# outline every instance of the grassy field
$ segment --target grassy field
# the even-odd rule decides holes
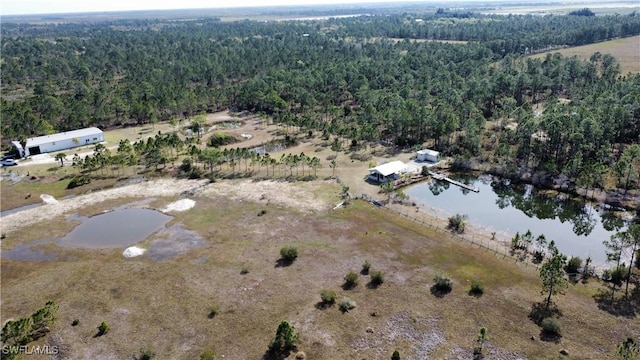
[[[305,352],[308,359],[387,359],[396,348],[404,359],[470,358],[479,326],[488,327],[487,359],[556,359],[563,348],[575,359],[614,359],[615,346],[627,336],[640,333],[640,326],[635,318],[616,317],[600,309],[593,296],[601,286],[597,281],[570,286],[566,295],[556,297],[565,331],[561,341],[541,341],[539,327],[528,318],[533,303],[543,300],[535,268],[513,263],[489,252],[462,244],[445,233],[426,228],[360,201],[338,211],[303,210],[297,206],[284,206],[265,200],[243,200],[216,191],[193,197],[197,206],[183,213],[176,213],[172,222],[199,233],[207,245],[161,262],[144,256],[125,260],[120,249],[86,250],[40,245],[67,260],[32,262],[1,260],[2,279],[2,320],[27,315],[50,299],[61,305],[56,322],[44,342],[59,346],[65,359],[121,359],[139,355],[142,348],[151,349],[161,359],[195,359],[206,349],[213,349],[226,359],[261,359],[281,320],[289,320],[300,334],[299,350]],[[277,189],[298,200],[297,190],[305,189],[329,210],[337,199],[341,186],[321,182]],[[9,234],[2,244],[5,248],[41,238],[43,232],[64,233],[70,226],[60,220]],[[370,260],[373,270],[383,270],[386,280],[378,289],[367,285],[371,276],[360,274],[360,284],[352,290],[342,289],[343,278],[348,271],[359,272],[364,260]],[[336,307],[318,308],[320,290],[329,289],[355,301],[358,307],[343,315]],[[436,273],[448,274],[454,283],[452,292],[440,297],[430,291]],[[279,248],[290,243],[298,247],[300,255],[290,266],[278,266]],[[83,213],[98,213],[133,199],[121,199],[116,202],[96,203]],[[485,283],[485,294],[479,298],[467,295],[471,281]],[[100,321],[107,321],[112,329],[105,336],[95,337]],[[158,208],[178,198],[160,198],[150,205]],[[221,311],[214,318],[208,318],[209,307],[216,303]],[[273,194],[256,182],[256,188],[270,198]],[[78,326],[70,326],[74,319],[80,320]]]
[[[640,35],[635,37],[623,38],[600,43],[557,50],[552,51],[552,53],[558,52],[567,57],[576,56],[583,59],[588,60],[594,53],[599,52],[603,54],[610,54],[617,59],[620,64],[622,76],[629,73],[640,73]],[[547,53],[539,53],[530,57],[544,59]]]
[[[597,280],[570,286],[565,296],[556,296],[565,335],[556,341],[542,340],[539,326],[528,318],[535,303],[543,300],[536,269],[452,238],[449,233],[420,225],[360,201],[342,209],[332,211],[345,184],[353,195],[364,193],[380,197],[377,187],[362,181],[370,165],[395,160],[408,161],[413,152],[390,152],[378,147],[350,154],[332,151],[324,139],[300,135],[300,144],[271,156],[278,159],[282,153],[303,153],[322,159],[317,181],[262,181],[266,171],[258,169],[253,179],[219,180],[215,182],[163,179],[110,189],[117,180],[148,175],[126,170],[126,175],[106,176],[74,190],[66,190],[67,176],[78,170],[53,164],[14,167],[12,171],[31,172],[17,184],[0,183],[3,209],[38,202],[40,194],[77,197],[21,213],[25,217],[51,213],[38,223],[7,217],[3,219],[2,252],[45,238],[33,248],[58,257],[52,261],[16,261],[0,257],[1,302],[0,321],[28,315],[51,299],[61,306],[50,334],[36,344],[58,345],[63,359],[117,359],[138,357],[142,348],[153,350],[159,359],[195,359],[206,349],[213,349],[225,359],[270,359],[263,357],[280,321],[289,320],[301,334],[298,348],[309,359],[387,359],[398,348],[403,359],[472,358],[475,337],[481,325],[488,327],[487,359],[613,359],[617,343],[640,334],[637,300],[621,312],[596,299],[606,288]],[[196,204],[193,209],[175,214],[168,227],[180,226],[196,235],[205,246],[190,249],[188,243],[179,245],[180,254],[158,262],[147,255],[126,260],[120,247],[93,250],[59,247],[52,241],[70,231],[79,221],[66,219],[64,215],[92,216],[143,198],[155,199],[145,206],[161,209],[187,191]],[[241,146],[258,145],[282,130],[257,118],[249,118],[240,127],[224,130],[232,135],[253,134]],[[385,274],[385,282],[377,288],[370,285],[370,275],[360,275],[360,285],[348,291],[341,286],[348,271],[359,272],[365,259]],[[318,306],[322,289],[336,290],[338,303],[346,296],[356,302],[358,307],[343,315],[336,306],[325,308]],[[150,132],[147,128],[129,128],[106,133],[109,146],[124,138],[134,140]],[[453,291],[443,296],[431,291],[435,274],[447,274],[453,281]],[[298,248],[301,256],[289,266],[279,266],[279,248],[291,244]],[[479,298],[467,295],[473,280],[485,285],[485,294]],[[141,243],[144,248],[166,239],[161,230]],[[97,327],[103,321],[110,323],[110,333],[96,338]],[[214,318],[208,316],[212,304],[221,309]],[[215,114],[208,121],[227,119],[228,114]],[[336,156],[337,168],[333,171],[328,164]],[[559,355],[564,348],[571,356]]]

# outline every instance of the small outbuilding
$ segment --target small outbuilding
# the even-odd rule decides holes
[[[19,153],[21,157],[27,157],[33,155],[58,151],[96,143],[104,142],[104,135],[102,131],[95,127],[82,129],[30,138],[28,138],[24,147],[19,141],[12,141],[13,145]]]
[[[393,161],[369,169],[369,180],[380,183],[384,183],[389,181],[393,181],[399,179],[401,174],[410,173],[416,172],[415,169],[409,166],[401,161]]]
[[[435,163],[439,162],[439,152],[434,150],[428,149],[424,149],[417,151],[417,156],[416,160],[418,161],[425,162],[431,162]]]

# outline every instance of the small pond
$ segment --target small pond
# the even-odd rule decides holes
[[[602,265],[607,263],[603,241],[609,239],[612,234],[625,226],[624,217],[629,215],[619,211],[603,210],[591,204],[564,194],[539,190],[530,185],[512,185],[500,180],[495,180],[489,177],[479,178],[457,178],[455,179],[478,188],[480,193],[474,193],[443,181],[437,181],[430,183],[423,183],[407,188],[405,194],[422,206],[441,210],[440,217],[446,217],[456,214],[467,215],[470,222],[487,228],[488,232],[494,231],[506,233],[510,236],[531,230],[535,238],[543,233],[548,240],[554,240],[560,251],[568,256],[578,256],[584,259],[590,256],[594,262]]]
[[[89,217],[72,217],[72,219],[82,222],[66,235],[56,241],[57,245],[66,247],[83,248],[125,248],[139,243],[157,231],[163,228],[173,217],[156,210],[141,208],[133,208],[122,206],[108,212]]]

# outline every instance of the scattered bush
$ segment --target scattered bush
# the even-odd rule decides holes
[[[207,145],[211,147],[218,147],[235,143],[239,142],[239,139],[229,134],[220,132],[216,132],[211,135],[211,136],[207,142]]]
[[[217,360],[217,356],[215,352],[212,350],[208,349],[204,351],[203,352],[200,356],[199,360]]]
[[[189,173],[188,178],[192,180],[197,179],[199,179],[203,177],[203,171],[198,167],[196,167],[194,166]]]
[[[217,315],[219,314],[220,309],[218,305],[216,304],[214,304],[209,307],[209,312],[208,316],[209,318],[213,318]]]
[[[361,274],[366,275],[369,273],[371,267],[371,263],[369,260],[365,260],[362,266]]]
[[[71,189],[88,184],[91,182],[91,178],[89,176],[83,175],[79,175],[73,177],[70,182],[67,186],[67,189]]]
[[[25,345],[45,335],[49,330],[49,326],[53,324],[58,307],[53,301],[47,301],[44,307],[37,310],[29,317],[20,318],[16,320],[9,320],[5,322],[0,335],[0,341],[5,345],[17,346],[21,345]]]
[[[565,267],[565,269],[566,273],[571,274],[577,274],[582,264],[582,260],[578,257],[571,257],[569,261],[567,263]]]
[[[452,291],[452,282],[450,278],[442,274],[437,274],[434,279],[435,282],[434,287],[435,290],[440,293],[448,293]]]
[[[276,332],[276,336],[272,341],[269,347],[269,351],[274,354],[280,354],[287,353],[294,348],[296,341],[297,343],[298,335],[296,332],[294,327],[287,321],[283,320],[280,324]]]
[[[156,355],[149,349],[143,349],[142,348],[141,353],[138,359],[141,360],[150,360]]]
[[[335,303],[337,295],[336,295],[335,291],[329,290],[322,290],[320,293],[321,299],[323,304],[327,305],[331,305]]]
[[[104,335],[109,332],[110,328],[109,324],[105,321],[102,321],[100,325],[98,327],[98,334],[96,335],[100,336]]]
[[[391,360],[399,360],[401,359],[398,350],[395,350],[392,355],[391,358]]]
[[[289,263],[293,262],[298,256],[298,250],[296,246],[290,245],[286,245],[288,246],[285,246],[280,249],[280,253],[282,260]]]
[[[448,218],[448,224],[447,228],[455,232],[460,233],[464,233],[466,224],[466,216],[464,215],[457,214]]]
[[[619,266],[615,268],[608,269],[604,271],[602,276],[603,280],[611,282],[619,286],[626,280],[627,270],[624,263]]]
[[[558,337],[562,336],[562,325],[559,319],[554,317],[550,317],[543,319],[541,325],[544,335],[552,337]]]
[[[179,166],[179,170],[184,173],[189,173],[192,169],[193,168],[192,164],[192,160],[188,158],[186,158],[182,160],[182,164]]]
[[[473,281],[471,285],[471,287],[469,291],[469,295],[479,297],[483,295],[484,291],[484,286],[482,283],[475,281]]]
[[[381,271],[372,271],[371,274],[371,285],[375,287],[379,286],[384,283],[384,273]]]
[[[79,318],[78,320],[77,318],[73,320],[71,324],[73,326],[77,326],[79,323]]]
[[[353,272],[349,272],[344,278],[345,282],[344,287],[346,289],[351,289],[357,286],[358,284],[358,276],[357,274]]]
[[[346,297],[344,297],[341,302],[339,308],[340,306],[340,310],[344,313],[348,312],[353,309],[357,306],[356,302]]]

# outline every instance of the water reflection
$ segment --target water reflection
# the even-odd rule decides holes
[[[597,212],[592,206],[583,202],[574,200],[567,196],[537,191],[530,185],[518,186],[506,184],[501,181],[495,181],[491,183],[491,187],[497,196],[496,203],[499,208],[503,209],[511,206],[521,211],[526,215],[532,218],[543,219],[558,219],[561,223],[568,222],[572,225],[574,234],[579,235],[589,235],[593,230],[597,222]]]
[[[506,233],[510,238],[518,232],[523,233],[530,229],[535,237],[544,234],[548,240],[554,240],[560,251],[569,256],[578,256],[584,259],[589,256],[596,262],[602,264],[606,262],[605,250],[602,242],[609,239],[611,235],[625,227],[624,212],[608,210],[603,206],[599,206],[586,202],[582,199],[555,192],[540,190],[530,185],[518,185],[484,176],[479,178],[451,176],[452,178],[481,189],[479,193],[474,193],[443,181],[424,183],[407,188],[404,192],[421,205],[432,208],[436,215],[446,218],[457,213],[467,215],[470,222],[487,228],[488,232]]]

